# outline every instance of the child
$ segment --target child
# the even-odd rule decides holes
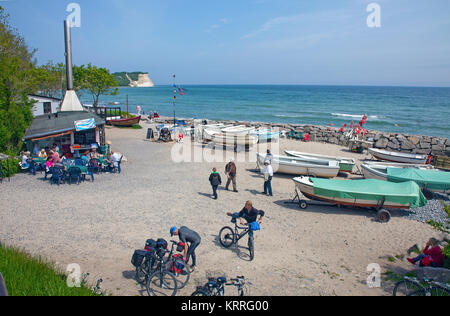
[[[420,266],[443,267],[444,263],[444,256],[442,251],[439,246],[439,242],[435,238],[431,238],[426,245],[426,248],[424,249],[422,254],[415,258],[409,258],[407,259],[410,263],[414,265],[418,262],[420,262]],[[428,248],[433,247],[430,249]]]
[[[213,195],[215,200],[219,199],[218,198],[217,191],[218,186],[222,184],[221,178],[219,173],[218,173],[216,168],[213,168],[213,171],[210,176],[209,180],[211,184],[213,191]]]

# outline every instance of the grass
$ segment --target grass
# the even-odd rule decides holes
[[[0,247],[0,271],[3,275],[9,296],[99,296],[84,284],[79,287],[68,287],[66,282],[67,278],[63,273],[59,272],[57,268],[51,263],[42,259],[41,257],[35,258],[23,251],[12,247]]]
[[[135,124],[130,127],[126,126],[116,126],[116,127],[124,129],[143,129],[143,127],[142,126],[138,124]]]

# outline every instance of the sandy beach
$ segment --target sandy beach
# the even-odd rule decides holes
[[[210,276],[234,277],[244,274],[253,284],[248,295],[257,296],[314,295],[392,295],[390,284],[383,283],[381,288],[369,288],[366,283],[369,263],[378,263],[383,271],[412,268],[406,261],[390,262],[387,257],[405,254],[408,248],[415,244],[424,245],[430,237],[443,238],[443,235],[428,225],[401,217],[402,212],[394,212],[391,222],[385,224],[375,221],[373,211],[314,206],[302,211],[297,206],[283,203],[294,197],[294,184],[290,176],[275,175],[273,182],[274,197],[262,196],[263,176],[255,172],[255,157],[244,163],[246,152],[237,157],[239,194],[219,188],[219,200],[211,200],[212,191],[208,179],[212,168],[216,166],[224,179],[225,162],[189,162],[173,163],[171,154],[173,145],[146,141],[147,123],[142,123],[145,128],[140,130],[107,128],[107,137],[113,149],[125,155],[128,161],[122,165],[122,174],[103,174],[95,178],[95,182],[86,181],[79,185],[49,185],[39,173],[36,177],[26,174],[18,175],[0,185],[0,240],[51,260],[64,270],[68,264],[78,263],[83,271],[90,273],[89,281],[93,283],[100,277],[104,280],[102,287],[108,294],[132,296],[146,294],[134,279],[134,269],[130,262],[134,250],[143,248],[146,239],[163,237],[170,242],[169,228],[174,225],[190,227],[201,235],[202,242],[197,251],[198,266],[188,285],[178,295],[189,295]],[[245,237],[238,248],[224,249],[218,243],[218,233],[223,226],[232,226],[226,212],[242,210],[246,200],[252,200],[255,207],[266,212],[261,231],[256,233],[255,242],[256,254],[253,262],[249,261]],[[280,143],[280,153],[286,149],[362,159],[367,156],[348,152],[345,148],[333,144],[311,143],[282,139]],[[228,288],[228,294],[235,294],[234,289]]]

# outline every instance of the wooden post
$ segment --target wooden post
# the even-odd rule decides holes
[[[4,280],[2,275],[0,272],[0,297],[4,296],[8,296],[8,294]]]

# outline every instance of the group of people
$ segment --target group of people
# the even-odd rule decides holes
[[[265,166],[265,170],[263,171],[264,177],[264,191],[261,193],[265,195],[273,196],[272,183],[274,173],[272,165],[273,161],[273,156],[270,150],[267,150],[267,154],[264,161]],[[226,165],[225,170],[225,174],[227,178],[227,182],[225,188],[228,191],[232,182],[233,188],[233,192],[237,193],[237,168],[234,159],[230,159],[232,160]],[[209,177],[209,181],[212,187],[213,193],[213,197],[216,201],[219,198],[217,193],[218,187],[222,184],[222,180],[217,168],[213,168],[213,170]]]
[[[174,226],[170,228],[170,233],[171,237],[178,236],[180,241],[184,243],[183,260],[188,264],[191,257],[192,259],[191,269],[195,268],[197,264],[197,260],[195,252],[201,242],[201,238],[199,234],[193,230],[185,226],[178,228]],[[242,225],[254,223],[258,223],[258,225],[261,225],[263,217],[265,216],[265,211],[254,209],[252,201],[246,201],[244,208],[240,212],[236,213],[229,213],[226,215],[232,216],[234,220],[239,220]],[[249,234],[250,236],[254,233],[251,230]],[[246,223],[243,223],[245,219]]]

